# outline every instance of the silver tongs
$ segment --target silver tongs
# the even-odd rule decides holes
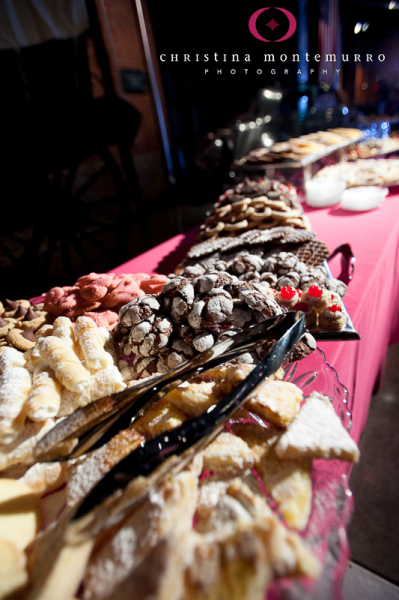
[[[90,449],[98,448],[106,443],[120,431],[128,427],[168,393],[183,382],[254,349],[266,341],[275,339],[288,332],[295,323],[303,323],[302,312],[290,312],[285,314],[276,316],[256,325],[250,327],[216,344],[212,348],[164,374],[138,384],[133,387],[100,399],[84,407],[80,408],[68,417],[61,421],[37,443],[34,453],[36,460],[43,462],[66,460],[80,456]],[[74,447],[61,455],[56,451],[66,447],[64,443],[74,440]],[[304,332],[304,326],[300,327],[301,335],[296,342],[297,344]],[[292,352],[296,344],[291,347]]]
[[[277,340],[262,360],[233,392],[198,416],[187,421],[183,425],[147,441],[116,464],[90,492],[79,506],[75,506],[61,517],[55,530],[48,529],[39,540],[32,552],[37,557],[36,564],[40,566],[32,575],[33,582],[29,600],[36,600],[40,597],[46,580],[64,543],[75,545],[91,540],[104,530],[120,522],[139,503],[146,498],[151,491],[186,467],[189,462],[217,436],[227,422],[248,399],[261,382],[275,373],[284,363],[304,334],[305,316],[300,312],[291,312],[255,326],[214,346],[212,354],[205,353],[175,370],[180,378],[187,378],[240,355],[269,339]],[[108,407],[108,414],[114,415],[113,410],[118,410],[119,406],[128,407],[123,417],[132,409],[133,414],[138,414],[136,402],[144,409],[143,396],[148,398],[150,386],[158,399],[163,396],[174,382],[173,375],[169,372],[167,377],[157,378],[140,385],[141,393],[136,389],[126,391],[135,395],[118,394],[96,402]],[[64,431],[60,428],[57,435],[48,442],[37,446],[44,454],[56,439],[66,440],[68,430],[73,437],[70,426]],[[74,422],[75,414],[60,423]],[[124,400],[115,403],[115,396]],[[164,385],[161,391],[162,380]]]
[[[115,465],[90,492],[81,505],[75,517],[79,523],[74,530],[76,534],[97,533],[131,509],[132,505],[140,500],[155,486],[166,478],[181,471],[193,457],[210,443],[220,432],[231,417],[249,399],[256,388],[263,380],[272,375],[282,366],[301,338],[304,332],[305,316],[300,312],[290,312],[283,317],[285,331],[265,356],[240,385],[227,396],[196,417],[190,419],[178,427],[148,440]],[[138,492],[134,491],[135,481],[140,483]]]

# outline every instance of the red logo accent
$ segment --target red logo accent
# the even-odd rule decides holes
[[[257,20],[260,15],[265,11],[270,9],[272,7],[268,7],[257,10],[253,13],[250,18],[248,23],[249,29],[252,35],[259,40],[265,42],[271,42],[271,41],[261,36],[258,31],[256,25]],[[286,15],[288,19],[289,23],[289,27],[287,33],[282,37],[274,41],[279,42],[284,41],[290,38],[295,32],[297,27],[297,23],[296,19],[292,13],[286,9],[277,7],[274,8],[280,11]],[[273,19],[266,24],[270,29],[275,30],[273,29],[280,25]]]

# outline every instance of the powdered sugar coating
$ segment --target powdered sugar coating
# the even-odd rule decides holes
[[[24,409],[32,383],[30,374],[25,368],[18,366],[13,366],[4,370],[0,378],[0,443],[7,444],[12,442],[17,436],[23,427],[25,418]]]

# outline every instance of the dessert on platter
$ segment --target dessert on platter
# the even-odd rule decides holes
[[[144,273],[132,274],[121,274],[107,273],[101,274],[91,273],[79,278],[73,286],[53,287],[45,296],[44,307],[52,317],[65,316],[73,320],[82,315],[89,317],[99,326],[104,326],[111,331],[116,325],[120,307],[137,297],[146,293],[158,293],[169,278],[162,275],[151,276]]]
[[[301,229],[310,229],[310,224],[307,218],[303,213],[300,204],[296,202],[296,190],[292,186],[288,186],[279,182],[265,179],[261,180],[253,180],[247,179],[221,195],[212,212],[200,227],[197,238],[199,240],[207,239],[211,240],[219,237],[237,235],[255,229],[261,231],[266,231],[277,226],[288,226]]]
[[[381,138],[373,138],[359,144],[353,149],[348,152],[348,159],[351,160],[373,158],[393,152],[399,151],[399,140],[392,137],[383,139]]]
[[[11,518],[0,510],[0,546],[3,559],[12,565],[3,584],[6,593],[28,598],[36,591],[49,597],[94,599],[126,597],[127,590],[141,598],[188,598],[243,597],[264,599],[267,588],[318,578],[324,567],[325,551],[313,547],[308,522],[314,527],[313,502],[321,490],[313,487],[319,462],[327,460],[358,461],[359,451],[335,411],[339,407],[324,394],[311,389],[306,396],[294,381],[295,368],[288,371],[290,381],[284,381],[282,369],[263,383],[224,430],[177,475],[165,479],[126,512],[113,514],[111,525],[100,526],[81,540],[72,542],[65,528],[79,504],[110,469],[144,442],[208,410],[238,386],[255,366],[237,361],[212,369],[176,388],[104,446],[67,462],[37,463],[33,456],[34,444],[62,417],[97,398],[125,387],[115,362],[112,334],[87,317],[79,316],[74,324],[62,315],[37,339],[36,352],[24,353],[5,347],[0,355],[2,414],[0,497],[16,504]],[[6,388],[16,382],[15,369],[20,383],[13,397]],[[140,477],[131,484],[139,490],[144,483]],[[336,511],[336,506],[325,506],[325,510]]]
[[[217,282],[222,276],[230,278],[227,291],[234,304],[236,314],[242,303],[241,297],[232,295],[232,289],[239,289],[232,276],[248,288],[272,297],[283,310],[303,310],[306,314],[308,329],[335,332],[344,330],[348,325],[347,313],[342,301],[348,289],[344,283],[329,276],[324,264],[330,253],[324,242],[317,239],[295,198],[295,189],[264,178],[253,179],[245,178],[243,182],[237,184],[220,196],[211,213],[199,230],[198,241],[188,252],[186,257],[175,271],[175,275],[194,281],[206,275],[214,277]],[[223,325],[239,326],[228,317]],[[289,212],[296,211],[299,216],[283,219]],[[245,219],[243,210],[250,210],[252,216]],[[270,207],[279,204],[278,212]],[[258,220],[254,219],[255,214],[259,216]]]
[[[299,584],[302,597],[322,580],[332,580],[325,570],[331,562],[327,545],[315,542],[316,535],[327,536],[346,513],[336,507],[336,496],[346,471],[345,463],[358,461],[359,449],[350,437],[346,394],[332,369],[321,358],[312,334],[306,333],[293,350],[285,365],[256,387],[220,433],[178,470],[144,476],[129,470],[129,486],[122,491],[118,463],[157,438],[203,414],[211,415],[216,405],[239,387],[274,345],[273,336],[255,349],[182,383],[181,379],[162,398],[96,447],[75,458],[67,458],[76,446],[82,411],[91,411],[98,418],[96,401],[120,393],[135,393],[135,386],[147,378],[151,393],[156,391],[156,378],[247,328],[295,309],[306,313],[307,328],[335,332],[346,326],[346,315],[342,301],[347,286],[329,277],[323,264],[329,253],[325,244],[316,238],[295,201],[295,189],[267,179],[246,180],[224,194],[215,206],[224,210],[224,227],[212,235],[203,235],[171,276],[139,274],[90,274],[80,277],[73,286],[52,288],[39,304],[8,300],[1,306],[0,385],[0,555],[6,568],[0,586],[0,598],[82,600],[124,599],[129,596],[147,600],[263,599],[268,591],[278,598]],[[43,463],[37,458],[36,445],[57,426],[68,427],[71,421],[79,424]],[[257,216],[244,231],[224,229],[237,218],[236,203]],[[112,485],[82,517],[75,515],[101,482],[107,485],[112,477]]]
[[[399,159],[360,159],[353,162],[341,163],[325,167],[316,173],[316,177],[323,177],[344,179],[347,183],[347,187],[366,186],[366,185],[379,186],[383,186],[396,185],[399,181]]]
[[[265,147],[250,151],[248,155],[236,161],[235,164],[239,166],[246,165],[264,165],[276,163],[301,161],[304,157],[308,157],[314,155],[321,155],[327,151],[331,151],[335,148],[349,142],[354,142],[364,136],[359,129],[338,128],[330,130],[317,132],[290,139],[285,142],[280,142],[275,144],[269,148]]]

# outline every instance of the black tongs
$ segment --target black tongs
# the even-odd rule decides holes
[[[250,327],[216,344],[209,350],[195,357],[167,373],[96,401],[84,407],[80,408],[71,415],[58,423],[51,431],[38,442],[34,453],[37,460],[43,462],[66,460],[80,456],[90,449],[98,448],[106,443],[120,431],[127,428],[162,398],[181,383],[217,366],[253,350],[266,341],[280,338],[275,350],[268,354],[239,388],[245,383],[249,394],[251,383],[247,383],[248,378],[252,382],[262,373],[261,378],[267,377],[278,369],[289,354],[300,340],[304,332],[304,314],[298,311],[276,316],[256,325]],[[74,441],[73,448],[61,454],[56,451],[62,448],[63,443]],[[147,441],[144,447],[150,447]]]

